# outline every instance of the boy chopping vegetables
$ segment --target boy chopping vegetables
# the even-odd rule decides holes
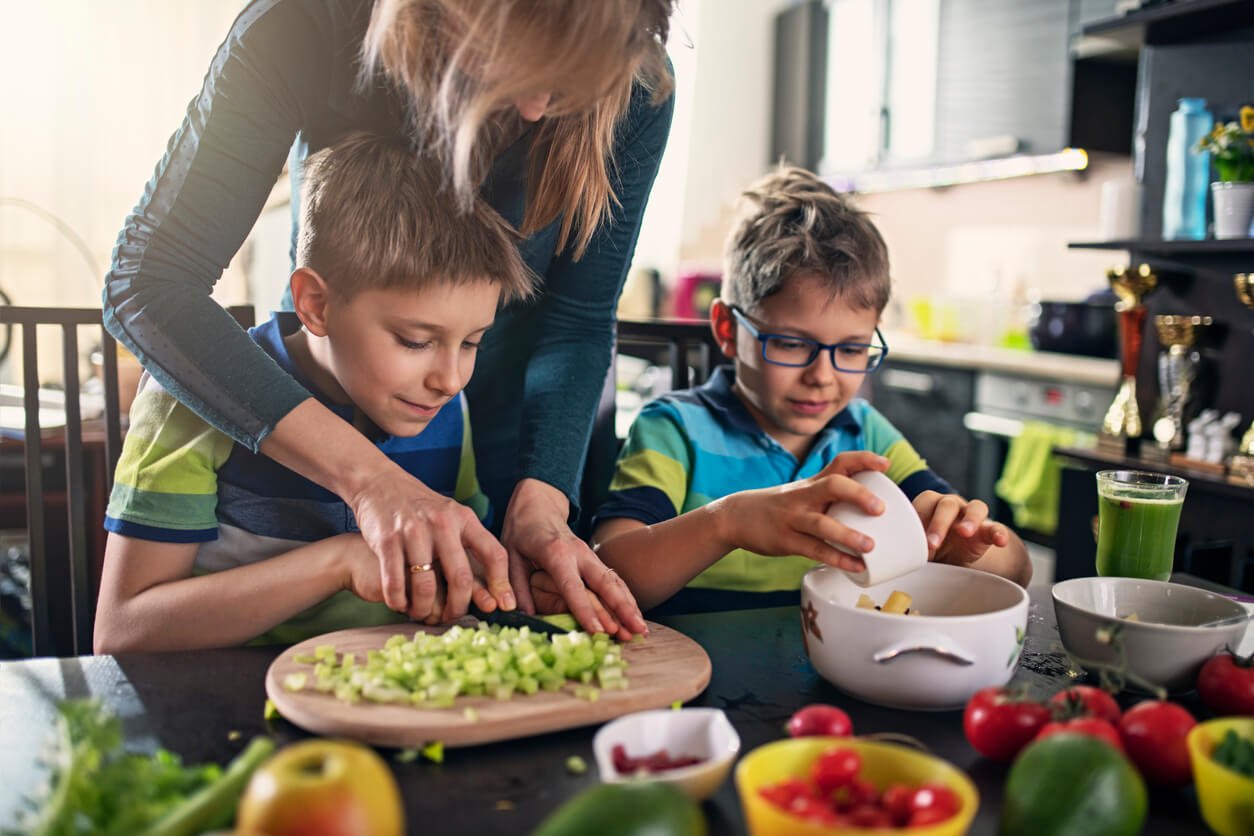
[[[886,246],[869,218],[808,171],[786,166],[755,183],[744,195],[745,210],[728,238],[721,298],[711,306],[711,326],[717,344],[733,366],[719,368],[704,386],[668,394],[646,405],[633,424],[618,461],[608,501],[598,510],[593,539],[599,557],[625,580],[643,609],[667,604],[674,611],[795,603],[802,576],[818,562],[857,571],[862,565],[832,543],[863,553],[872,546],[868,538],[824,514],[829,502],[848,501],[873,514],[881,512],[879,500],[849,476],[865,469],[885,471],[911,499],[926,529],[930,559],[988,570],[1026,585],[1032,573],[1024,545],[1008,528],[989,519],[985,503],[963,499],[929,468],[903,436],[872,405],[855,397],[866,376],[877,369],[889,350],[877,326],[891,290]]]
[[[440,221],[448,200],[437,167],[399,140],[355,134],[309,159],[303,184],[301,233],[290,283],[295,313],[279,313],[250,332],[254,341],[310,391],[423,483],[466,505],[466,513],[486,517],[489,505],[478,484],[463,389],[473,370],[477,346],[502,303],[527,297],[534,291],[507,222],[480,200],[455,225]],[[410,567],[409,610],[396,614],[383,603],[378,562],[358,532],[351,510],[339,497],[216,431],[146,376],[134,404],[105,522],[109,532],[95,625],[95,651],[168,650],[229,646],[256,640],[288,643],[333,630],[403,620],[438,621],[448,612],[429,564]],[[502,591],[476,582],[471,596],[480,607],[493,610]],[[478,569],[468,554],[466,572]]]

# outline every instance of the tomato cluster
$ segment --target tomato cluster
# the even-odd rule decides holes
[[[811,766],[808,778],[789,778],[759,789],[760,795],[774,806],[790,814],[827,827],[897,828],[929,826],[949,819],[959,811],[962,802],[956,793],[946,785],[930,783],[915,787],[899,784],[891,784],[882,793],[871,783],[860,776],[862,764],[860,755],[852,749],[837,745],[823,751]]]
[[[682,755],[672,757],[665,749],[639,757],[633,757],[627,754],[624,744],[617,744],[612,747],[611,754],[614,768],[619,774],[632,775],[640,773],[656,773],[702,763],[703,759],[699,757]]]
[[[964,713],[964,729],[969,742],[982,754],[994,760],[1010,761],[1031,742],[1058,734],[1080,734],[1098,739],[1129,758],[1148,783],[1160,786],[1179,786],[1189,783],[1192,775],[1185,737],[1196,721],[1187,710],[1175,703],[1157,700],[1145,700],[1123,713],[1109,694],[1097,688],[1080,685],[1058,692],[1045,703],[1025,698],[1002,688],[986,688],[971,697]]]

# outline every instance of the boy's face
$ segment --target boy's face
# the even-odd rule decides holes
[[[443,405],[463,389],[473,372],[478,344],[494,320],[500,294],[499,286],[486,280],[457,284],[436,284],[419,291],[404,289],[364,290],[347,299],[333,299],[326,304],[325,334],[314,354],[334,379],[344,396],[385,432],[403,438],[421,433]]]
[[[808,366],[793,367],[770,364],[763,359],[761,343],[744,327],[735,328],[736,391],[763,431],[800,458],[809,448],[815,435],[852,400],[866,377],[863,373],[838,371],[832,364],[829,352],[820,352]],[[809,338],[825,344],[874,342],[879,313],[871,308],[851,308],[841,297],[829,298],[829,290],[813,275],[800,274],[789,278],[780,291],[762,301],[755,311],[745,313],[759,332]]]

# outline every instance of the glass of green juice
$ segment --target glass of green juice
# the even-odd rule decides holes
[[[1097,472],[1099,524],[1096,558],[1097,574],[1103,576],[1135,577],[1166,581],[1171,576],[1178,523],[1188,484],[1184,478],[1154,472],[1116,470]]]

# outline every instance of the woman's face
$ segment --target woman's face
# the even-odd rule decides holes
[[[537,122],[544,116],[552,98],[552,92],[542,92],[515,99],[513,104],[522,119],[528,122]]]

